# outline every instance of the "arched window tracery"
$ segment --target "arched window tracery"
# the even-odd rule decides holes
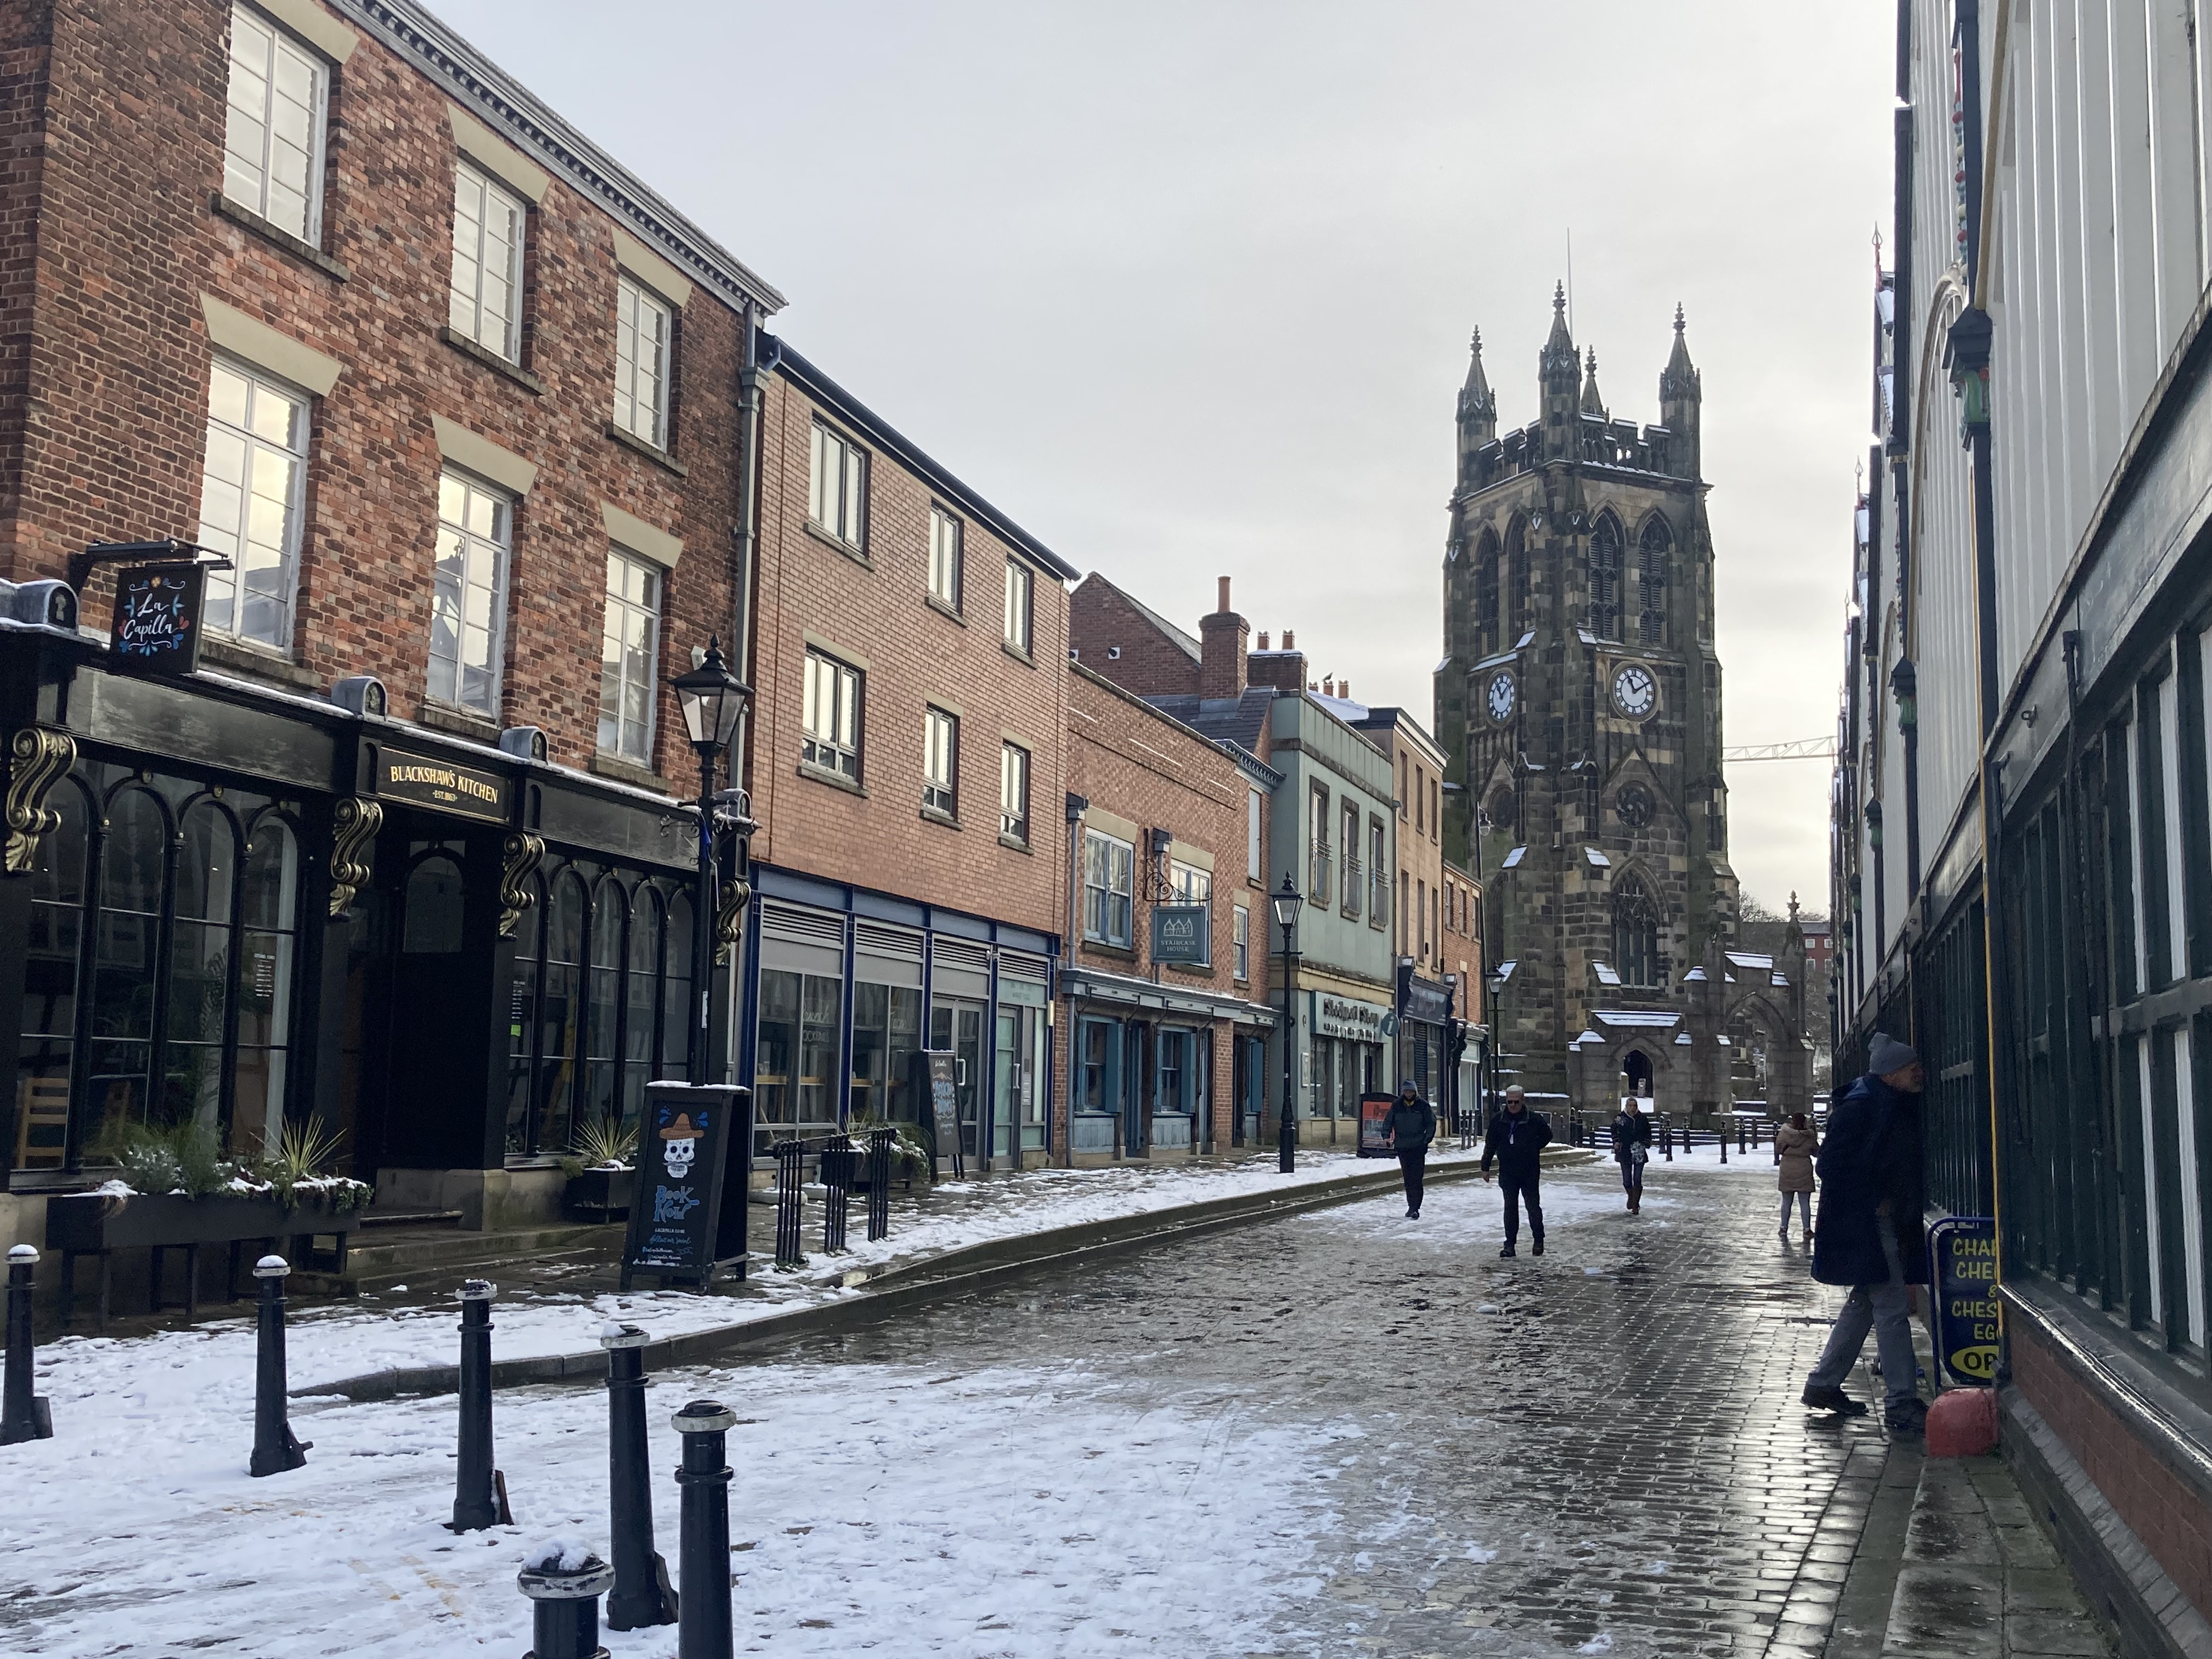
[[[1664,646],[1668,641],[1666,591],[1670,573],[1674,540],[1665,520],[1655,514],[1644,526],[1639,540],[1639,638],[1644,643]]]
[[[1609,511],[1601,514],[1591,532],[1589,556],[1589,629],[1600,639],[1613,640],[1620,636],[1620,584],[1624,536],[1619,521]]]
[[[1658,907],[1641,877],[1632,873],[1624,876],[1614,888],[1613,898],[1615,968],[1625,986],[1655,987],[1661,983]]]

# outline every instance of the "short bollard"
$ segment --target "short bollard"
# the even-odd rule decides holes
[[[613,1589],[607,1600],[606,1621],[611,1629],[624,1631],[675,1623],[678,1603],[664,1560],[655,1551],[650,1483],[642,1348],[648,1340],[647,1333],[632,1324],[609,1324],[599,1338],[609,1357],[611,1512]]]
[[[869,1139],[869,1181],[867,1213],[867,1237],[870,1243],[879,1242],[888,1237],[888,1226],[891,1152],[894,1136],[890,1130],[872,1131]]]
[[[1674,1161],[1674,1129],[1670,1121],[1662,1127],[1662,1136],[1664,1161],[1670,1163]]]
[[[693,1401],[673,1416],[673,1425],[683,1437],[683,1462],[677,1476],[681,1492],[681,1595],[677,1659],[732,1659],[732,1636],[727,1490],[732,1476],[726,1460],[726,1434],[735,1423],[734,1415],[717,1401]]]
[[[1740,1155],[1746,1153],[1748,1149],[1746,1138],[1748,1132],[1746,1121],[1739,1118],[1739,1125],[1738,1152]]]
[[[1729,1161],[1729,1152],[1724,1127],[1717,1131],[1716,1139],[1718,1146],[1719,1162],[1724,1166]]]
[[[250,1475],[260,1478],[303,1466],[307,1447],[296,1439],[289,1424],[285,1348],[284,1281],[292,1269],[283,1256],[271,1254],[259,1258],[252,1270],[259,1285],[254,1447],[250,1463]]]
[[[518,1586],[532,1602],[532,1650],[524,1659],[609,1659],[608,1650],[599,1644],[599,1596],[615,1583],[616,1571],[581,1544],[556,1538],[541,1542],[529,1552],[518,1575]]]
[[[459,1371],[459,1437],[455,1501],[448,1529],[459,1533],[512,1523],[502,1486],[494,1468],[490,1304],[497,1287],[483,1279],[470,1279],[461,1287],[460,1361]]]
[[[49,1401],[33,1395],[33,1279],[40,1252],[29,1244],[17,1244],[9,1249],[4,1388],[0,1388],[0,1446],[52,1435]]]

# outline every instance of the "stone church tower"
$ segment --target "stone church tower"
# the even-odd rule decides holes
[[[1436,731],[1454,763],[1451,853],[1484,878],[1490,960],[1512,968],[1493,1011],[1504,1068],[1535,1094],[1611,1091],[1614,1066],[1656,1082],[1662,1106],[1711,1110],[1729,1091],[1721,985],[1783,995],[1781,963],[1732,956],[1738,884],[1728,861],[1720,665],[1715,653],[1713,557],[1699,465],[1700,377],[1691,362],[1678,307],[1672,354],[1659,380],[1660,424],[1612,418],[1598,386],[1595,350],[1577,354],[1561,289],[1539,363],[1539,416],[1502,435],[1477,337],[1457,412],[1458,467],[1444,569],[1445,656],[1434,678]]]

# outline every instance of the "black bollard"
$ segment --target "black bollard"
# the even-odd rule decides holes
[[[1674,1161],[1674,1130],[1670,1120],[1662,1127],[1662,1139],[1664,1161],[1670,1163]]]
[[[1746,1153],[1747,1150],[1746,1138],[1747,1132],[1747,1121],[1739,1117],[1739,1133],[1738,1152],[1740,1155]]]
[[[615,1583],[616,1571],[582,1545],[556,1539],[540,1543],[530,1551],[518,1576],[518,1585],[532,1603],[532,1650],[524,1659],[609,1659],[608,1650],[599,1643],[599,1596]]]
[[[1719,1153],[1719,1162],[1724,1166],[1729,1161],[1728,1149],[1724,1125],[1717,1130],[1716,1137]]]
[[[665,1561],[654,1549],[642,1347],[649,1338],[640,1328],[622,1323],[607,1328],[599,1339],[609,1355],[611,1508],[613,1589],[607,1600],[606,1621],[611,1629],[624,1631],[675,1623],[678,1606]]]
[[[870,1134],[870,1180],[867,1218],[867,1237],[870,1242],[878,1242],[888,1237],[889,1186],[894,1133],[889,1130],[876,1130]]]
[[[470,1279],[461,1288],[460,1361],[459,1370],[459,1438],[455,1502],[448,1528],[457,1533],[513,1523],[494,1465],[490,1304],[497,1287],[483,1279]]]
[[[733,1659],[727,1492],[732,1473],[726,1464],[726,1434],[735,1423],[734,1415],[716,1401],[702,1400],[690,1403],[672,1419],[683,1438],[683,1462],[677,1476],[681,1493],[680,1559],[682,1579],[678,1659]]]
[[[285,1349],[284,1280],[292,1269],[283,1257],[272,1254],[259,1258],[252,1270],[259,1287],[254,1444],[250,1462],[250,1475],[259,1478],[303,1466],[307,1447],[296,1439],[289,1424]]]
[[[33,1394],[33,1279],[40,1252],[29,1244],[17,1244],[9,1249],[4,1388],[0,1388],[0,1446],[52,1435],[49,1401]]]

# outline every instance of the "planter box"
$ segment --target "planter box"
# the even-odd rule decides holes
[[[222,1195],[187,1198],[173,1194],[117,1197],[91,1193],[51,1197],[47,1203],[46,1247],[79,1255],[123,1249],[181,1246],[333,1233],[343,1242],[360,1224],[361,1210],[336,1211],[319,1204],[288,1208],[273,1198]]]
[[[562,1196],[562,1207],[574,1218],[605,1222],[626,1218],[633,1202],[636,1179],[635,1170],[586,1170],[566,1182]]]

